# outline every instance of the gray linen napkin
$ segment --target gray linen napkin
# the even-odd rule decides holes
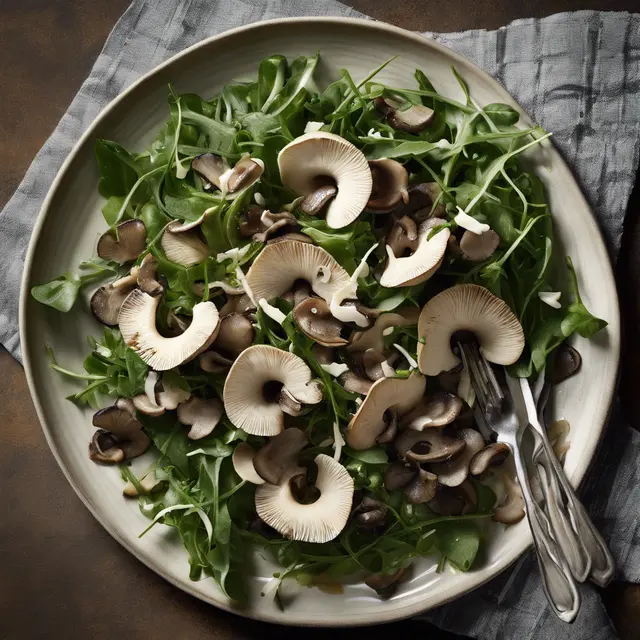
[[[427,35],[469,57],[498,79],[543,127],[554,132],[554,141],[573,168],[595,210],[613,259],[617,256],[628,198],[634,182],[640,143],[640,14],[582,12],[560,14],[541,20],[519,20],[499,30]],[[31,229],[52,180],[72,146],[104,106],[142,74],[170,56],[207,36],[263,19],[308,15],[363,16],[337,1],[289,0],[215,1],[135,0],[118,22],[90,74],[51,137],[42,148],[0,218],[0,342],[20,360],[18,329],[18,285]],[[483,639],[602,640],[617,637],[596,590],[588,584],[582,588],[583,608],[577,622],[570,626],[559,623],[547,608],[532,554],[526,554],[513,568],[474,592],[423,617],[445,629]],[[590,473],[583,494],[595,521],[609,542],[618,567],[618,579],[640,583],[640,542],[637,534],[640,497],[640,435],[625,425],[616,404],[603,445]]]

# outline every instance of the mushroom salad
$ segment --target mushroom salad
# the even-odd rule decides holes
[[[462,102],[440,94],[420,69],[413,88],[392,88],[375,79],[392,59],[357,83],[345,69],[329,87],[319,91],[313,79],[319,56],[286,59],[276,54],[261,62],[256,81],[228,85],[212,100],[169,90],[170,120],[147,150],[134,154],[113,141],[97,140],[96,151],[107,231],[98,240],[96,254],[77,270],[32,289],[36,300],[67,313],[82,291],[88,289],[90,311],[104,325],[101,338],[90,337],[82,374],[62,367],[48,347],[53,369],[87,383],[69,399],[96,408],[88,456],[97,463],[120,466],[126,496],[138,499],[143,516],[176,529],[189,555],[192,580],[212,576],[230,599],[243,600],[248,548],[259,544],[283,567],[264,590],[274,595],[287,576],[305,585],[337,583],[355,575],[385,598],[403,581],[414,558],[429,555],[462,571],[471,569],[491,520],[511,525],[524,517],[523,501],[511,468],[510,451],[474,422],[471,376],[456,346],[460,340],[474,341],[486,359],[521,376],[534,377],[555,358],[554,383],[579,370],[580,354],[563,343],[573,332],[589,338],[607,324],[591,315],[581,300],[571,260],[554,269],[553,223],[541,181],[522,164],[519,155],[551,135],[540,128],[518,126],[519,113],[507,104],[478,105],[457,73]]]

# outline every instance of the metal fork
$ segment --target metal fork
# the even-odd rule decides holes
[[[527,412],[529,422],[536,435],[532,459],[536,468],[542,467],[548,482],[541,482],[545,494],[546,508],[557,535],[558,542],[567,559],[568,564],[576,580],[583,582],[588,577],[600,587],[605,587],[611,579],[615,569],[613,559],[604,541],[592,522],[569,482],[555,453],[548,440],[544,420],[544,411],[549,395],[550,386],[545,380],[545,371],[540,374],[537,387],[533,392],[527,380],[523,378],[518,381]]]
[[[471,342],[457,344],[468,365],[471,379],[482,416],[488,425],[497,435],[497,440],[510,446],[514,458],[517,476],[523,495],[527,515],[535,547],[545,593],[554,613],[564,622],[572,622],[578,613],[581,602],[575,580],[563,554],[552,534],[551,524],[533,496],[529,480],[527,468],[520,445],[522,433],[528,424],[519,420],[511,397],[507,397],[498,383],[492,369],[480,353],[477,344]]]

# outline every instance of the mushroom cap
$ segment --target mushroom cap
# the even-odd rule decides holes
[[[224,410],[221,402],[216,398],[208,400],[192,396],[189,400],[178,405],[177,410],[177,417],[182,424],[192,426],[188,433],[188,438],[192,440],[199,440],[209,435],[215,428],[219,422],[223,414]]]
[[[467,259],[473,261],[483,261],[490,257],[496,250],[500,243],[500,236],[491,229],[479,235],[468,230],[465,231],[459,243],[459,248]]]
[[[404,489],[406,499],[409,504],[422,504],[430,501],[435,496],[437,485],[437,476],[419,467],[416,475]]]
[[[494,511],[493,520],[506,524],[515,524],[524,518],[525,514],[525,504],[521,488],[513,476],[513,467],[509,470],[505,470],[501,475],[506,491],[506,497],[502,503],[496,507]]]
[[[199,355],[199,366],[206,372],[216,374],[223,373],[229,370],[233,363],[232,359],[227,358],[214,350],[208,350]]]
[[[322,543],[335,539],[345,526],[349,517],[354,493],[354,482],[346,469],[341,464],[325,454],[320,454],[314,459],[318,470],[315,486],[320,492],[320,497],[312,504],[301,504],[297,502],[291,490],[290,479],[298,473],[296,469],[288,471],[278,485],[264,484],[257,487],[255,496],[256,510],[259,517],[270,526],[289,539],[307,542]]]
[[[163,371],[171,369],[193,358],[209,346],[215,337],[219,319],[217,307],[211,302],[204,302],[194,305],[191,325],[180,335],[172,338],[161,337],[156,328],[156,312],[161,297],[153,297],[137,289],[129,294],[120,311],[118,321],[125,343],[135,351],[149,365],[156,371]]]
[[[384,333],[388,328],[402,327],[417,324],[420,311],[415,307],[410,307],[397,312],[390,312],[379,315],[376,319],[373,327],[364,331],[356,332],[352,335],[348,349],[350,351],[365,351],[369,349],[373,349],[381,353],[384,349]]]
[[[441,430],[431,429],[424,431],[418,431],[407,429],[401,433],[395,441],[394,446],[400,458],[419,464],[444,461],[459,455],[467,446],[464,440],[449,437],[443,434]],[[420,445],[419,450],[413,451],[416,445]]]
[[[337,347],[347,345],[348,341],[340,336],[344,325],[332,315],[328,304],[323,299],[319,298],[309,297],[297,304],[293,312],[294,318],[300,330],[308,337],[321,345],[329,347]]]
[[[330,184],[322,185],[307,195],[301,203],[300,206],[301,211],[307,215],[314,216],[321,212],[327,204],[329,202],[337,195],[338,191],[337,186]]]
[[[250,288],[256,300],[264,299],[268,300],[280,296],[291,288],[297,280],[307,280],[315,292],[328,303],[333,295],[343,289],[349,282],[350,276],[327,251],[315,245],[294,241],[287,241],[266,246],[254,261],[246,276]]]
[[[156,280],[158,264],[153,255],[150,253],[145,256],[140,265],[137,277],[137,284],[140,289],[149,295],[156,296],[162,294],[163,290],[163,286]]]
[[[372,175],[373,182],[371,195],[366,206],[367,210],[379,213],[388,213],[401,202],[407,203],[409,199],[408,192],[408,173],[404,166],[393,159],[384,158],[382,159],[369,161],[369,165]]]
[[[240,159],[229,173],[226,182],[227,189],[228,193],[235,193],[247,188],[260,179],[264,171],[264,164],[261,160],[251,158],[247,156]]]
[[[511,454],[511,449],[507,444],[500,442],[496,442],[488,445],[481,450],[472,457],[469,464],[469,470],[472,476],[477,476],[484,474],[489,468],[502,465]]]
[[[136,286],[136,278],[130,276],[121,279],[111,284],[103,286],[96,290],[90,300],[90,307],[93,315],[102,323],[109,326],[116,326],[118,323],[118,316],[123,303],[129,294]]]
[[[205,242],[201,239],[199,234],[196,230],[177,231],[181,226],[180,221],[174,221],[167,226],[161,240],[161,245],[168,259],[173,262],[185,266],[190,266],[204,261],[209,255],[209,249]]]
[[[259,476],[254,467],[253,460],[256,452],[251,446],[245,442],[240,442],[236,447],[232,455],[232,463],[236,472],[241,479],[256,485],[265,483],[264,479]]]
[[[206,153],[193,158],[191,165],[192,169],[202,176],[210,183],[220,188],[220,178],[229,168],[225,160],[221,157],[211,153]]]
[[[157,394],[158,404],[167,410],[175,410],[179,404],[187,401],[191,395],[190,391],[172,385],[163,377],[162,384],[162,390]]]
[[[373,383],[368,379],[362,377],[351,371],[349,371],[340,376],[339,380],[346,391],[365,395],[370,391]]]
[[[399,102],[391,98],[379,96],[375,99],[374,103],[377,110],[386,116],[387,122],[395,129],[415,134],[419,133],[425,129],[433,120],[435,116],[435,112],[431,109],[422,105],[412,105],[405,109],[399,109],[403,105]]]
[[[425,341],[418,343],[418,360],[420,370],[426,375],[434,376],[444,371],[451,370],[459,364],[460,360],[452,351],[450,341],[453,334],[460,330],[467,330],[473,333],[478,341],[481,354],[490,362],[502,365],[509,365],[517,361],[525,345],[523,329],[518,320],[505,302],[495,296],[486,288],[473,284],[462,284],[447,289],[430,299],[423,308],[418,323],[418,336]]]
[[[165,407],[152,403],[146,393],[144,393],[132,398],[132,403],[135,409],[146,415],[153,416],[157,416],[162,415],[165,411]]]
[[[402,427],[421,431],[426,428],[435,427],[442,427],[454,421],[461,412],[463,404],[462,400],[456,395],[443,391],[438,391],[423,398],[420,402],[403,420]]]
[[[426,379],[418,373],[413,373],[407,378],[384,378],[377,381],[373,384],[349,425],[346,434],[346,442],[352,449],[364,450],[374,446],[376,440],[387,427],[383,416],[387,410],[393,408],[399,417],[406,414],[416,405],[424,393],[426,386]]]
[[[111,260],[121,263],[128,262],[137,259],[145,248],[146,234],[146,228],[143,222],[137,219],[132,219],[121,223],[116,227],[117,239],[110,230],[104,233],[100,238],[97,245],[97,252],[100,258]]]
[[[329,227],[336,229],[346,226],[355,220],[364,209],[370,196],[372,188],[372,178],[368,163],[363,153],[348,141],[334,134],[319,131],[300,136],[284,147],[278,155],[278,164],[283,184],[300,195],[306,195],[318,189],[327,178],[334,181],[338,191],[335,197],[326,207],[326,220]]]
[[[123,461],[125,457],[124,452],[119,446],[119,444],[110,432],[102,429],[97,429],[90,440],[88,450],[90,459],[95,462],[100,462],[106,464],[115,464]]]
[[[407,485],[414,477],[417,471],[415,466],[404,463],[400,461],[395,461],[386,469],[384,476],[384,486],[387,491],[394,491]]]
[[[466,428],[458,430],[458,435],[466,444],[462,452],[453,458],[442,463],[432,465],[431,468],[433,472],[437,474],[439,483],[450,487],[455,487],[461,485],[468,477],[470,463],[473,457],[484,448],[485,444],[483,437],[479,432],[469,428]]]
[[[221,318],[218,334],[214,342],[214,349],[221,351],[233,358],[237,357],[240,353],[252,345],[255,334],[255,330],[251,321],[246,315],[237,313],[232,313]]]
[[[243,351],[232,366],[225,381],[223,396],[225,409],[229,420],[236,426],[253,435],[272,436],[281,432],[284,427],[284,415],[279,403],[265,397],[264,388],[267,383],[278,382],[298,401],[303,403],[314,404],[322,400],[322,393],[318,386],[312,383],[312,372],[303,360],[294,354],[266,345],[254,345]]]
[[[421,224],[419,229],[418,246],[415,252],[411,256],[397,258],[387,244],[388,263],[380,279],[380,284],[388,288],[404,286],[410,286],[424,282],[434,274],[441,264],[446,250],[450,232],[448,228],[442,229],[429,239],[430,234],[434,226],[440,224],[439,219],[432,219]]]
[[[266,481],[272,484],[278,484],[286,472],[298,467],[297,461],[298,455],[308,442],[307,436],[302,430],[295,428],[288,428],[274,437],[256,453],[253,459],[253,465],[257,474]]]
[[[553,353],[552,365],[548,373],[548,379],[551,384],[557,384],[576,374],[581,369],[582,359],[580,354],[576,349],[563,342]]]

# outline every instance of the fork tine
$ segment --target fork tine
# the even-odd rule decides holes
[[[471,342],[467,343],[458,342],[458,346],[465,362],[468,366],[471,379],[478,400],[485,415],[501,410],[504,396],[491,367],[479,351],[477,344]]]

